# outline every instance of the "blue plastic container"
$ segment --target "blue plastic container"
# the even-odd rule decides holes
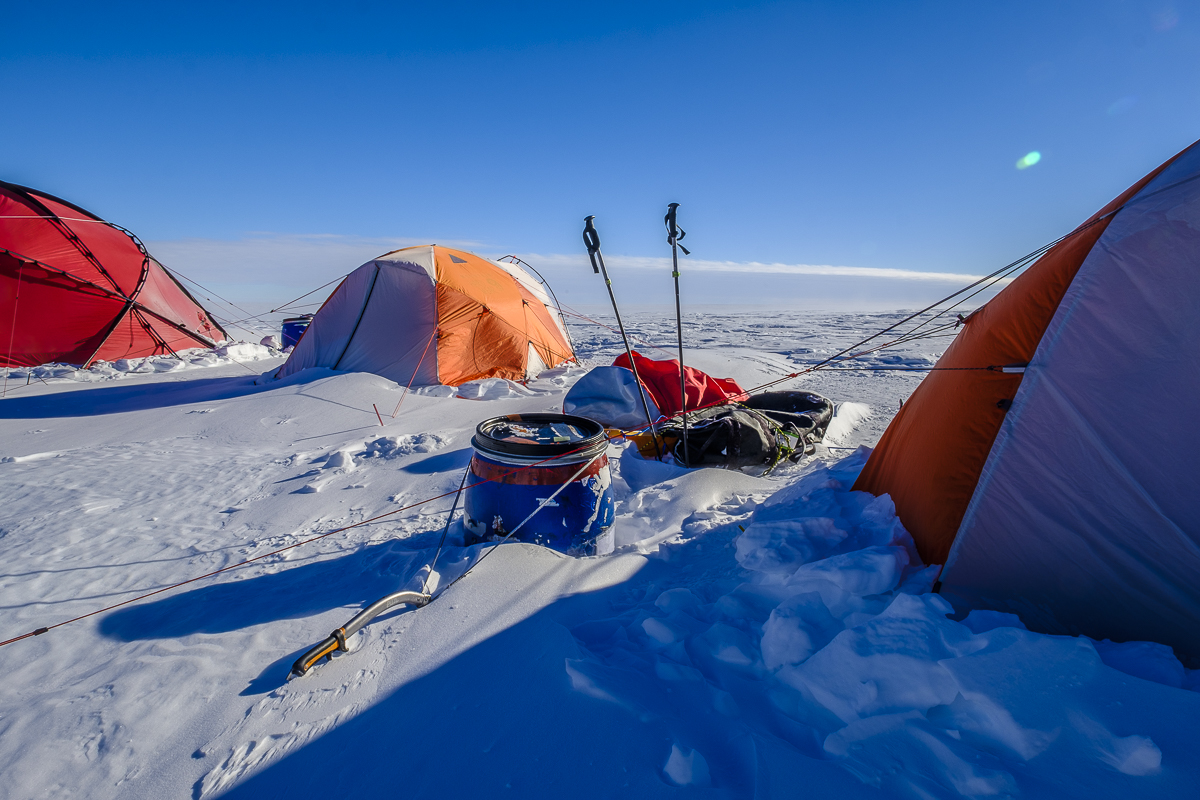
[[[513,539],[538,544],[572,555],[601,555],[614,551],[614,502],[606,450],[608,442],[602,424],[586,418],[554,413],[531,413],[498,417],[481,422],[472,441],[474,449],[464,500],[466,543],[501,540],[514,529]],[[564,489],[526,522],[542,502],[567,483]]]
[[[313,315],[309,314],[293,318],[284,319],[282,323],[281,334],[282,343],[284,348],[295,346],[312,320]]]

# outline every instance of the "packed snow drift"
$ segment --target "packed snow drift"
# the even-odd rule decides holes
[[[457,517],[433,575],[428,570],[481,419],[508,413],[559,410],[566,391],[590,365],[610,364],[621,340],[601,327],[571,327],[583,365],[558,368],[525,386],[496,379],[411,391],[375,375],[310,369],[281,381],[266,378],[284,359],[265,345],[241,345],[125,364],[13,370],[0,411],[1,640],[62,622],[364,520],[383,518],[0,648],[0,795],[16,798],[292,797],[317,793],[364,797],[728,797],[1077,798],[1190,797],[1200,776],[1200,681],[1162,645],[1031,634],[1013,615],[976,611],[960,620],[931,588],[937,571],[921,562],[890,500],[849,490],[873,445],[920,372],[815,373],[790,384],[837,400],[837,413],[817,454],[765,477],[647,462],[620,444],[611,445],[617,553],[578,559],[522,543],[465,547]],[[751,388],[810,364],[896,319],[890,315],[715,312],[687,320],[688,364]],[[419,589],[427,579],[437,598],[427,608],[390,611],[349,640],[350,651],[289,682],[291,662],[367,603],[396,589]],[[866,360],[864,366],[931,366],[947,340],[921,340]],[[630,328],[639,339],[669,344],[674,320],[631,313]]]

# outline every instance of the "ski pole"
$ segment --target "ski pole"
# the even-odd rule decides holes
[[[593,222],[595,215],[585,217],[585,228],[583,232],[583,238],[594,272],[603,276],[610,298],[632,371],[638,386],[638,391],[651,432],[658,458],[662,459],[663,453],[654,421],[652,418],[633,355],[616,302],[611,282],[606,269],[600,247],[600,239]]]
[[[687,233],[678,227],[676,219],[678,203],[670,203],[664,220],[668,234],[667,241],[671,246],[676,309],[680,374],[680,386],[681,408],[684,434],[683,441],[684,467],[690,467],[687,442],[688,438],[688,428],[685,373],[684,369],[683,346],[679,282],[678,250],[682,249],[685,255],[691,255],[689,251],[679,243]]]

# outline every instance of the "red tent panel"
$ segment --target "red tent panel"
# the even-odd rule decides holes
[[[0,329],[0,366],[32,366],[53,361],[88,366],[92,361],[165,354],[196,347],[211,347],[225,337],[223,330],[175,279],[150,257],[135,236],[63,200],[21,186],[0,182],[0,317],[10,330]]]

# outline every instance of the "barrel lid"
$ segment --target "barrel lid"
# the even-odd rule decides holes
[[[506,455],[540,457],[546,458],[584,451],[601,442],[606,442],[604,428],[600,423],[583,417],[556,413],[527,413],[509,415],[488,419],[478,425],[472,443],[477,449]]]

